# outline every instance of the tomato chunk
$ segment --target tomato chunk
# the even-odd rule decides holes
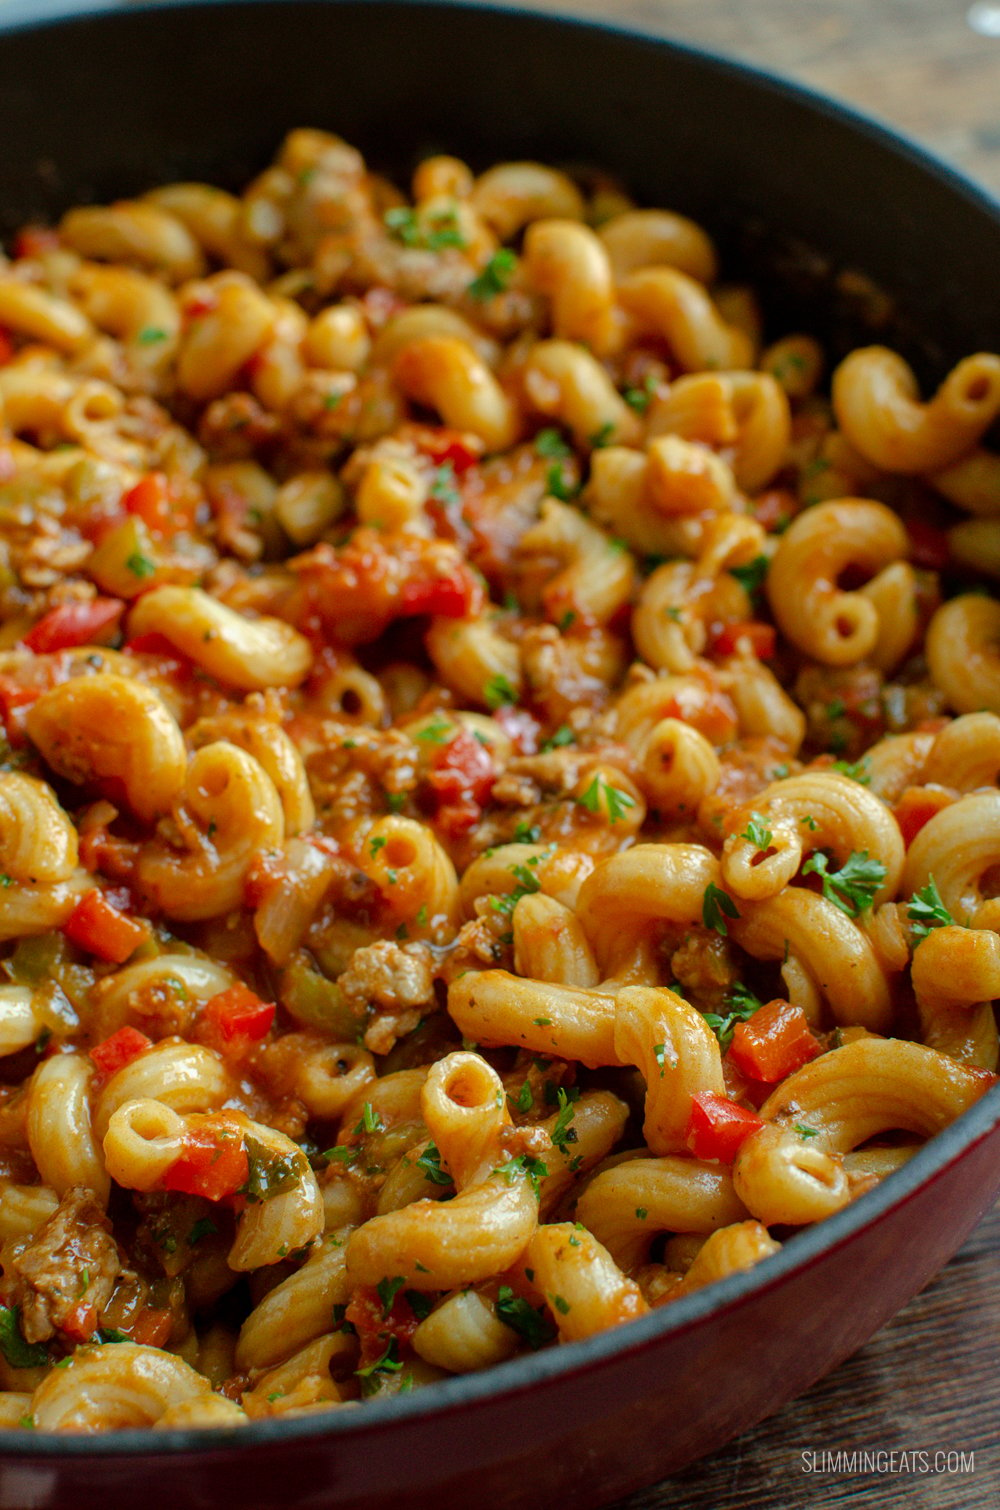
[[[101,1074],[109,1078],[126,1065],[130,1063],[152,1046],[152,1040],[136,1028],[126,1025],[89,1050],[89,1056]]]
[[[173,1323],[173,1316],[171,1310],[164,1308],[148,1308],[143,1310],[137,1318],[132,1329],[132,1338],[137,1344],[154,1347],[163,1347],[170,1337]]]
[[[15,351],[13,342],[8,332],[0,326],[0,366],[5,365],[10,362],[14,355]]]
[[[747,641],[755,656],[761,660],[773,659],[776,649],[776,632],[773,626],[757,621],[750,620],[723,625],[715,634],[712,647],[714,653],[725,656],[737,653],[741,641]]]
[[[87,1342],[93,1335],[97,1324],[98,1314],[97,1309],[92,1303],[81,1301],[68,1313],[59,1329],[71,1340],[80,1344]]]
[[[237,1057],[265,1037],[273,1022],[276,1009],[275,1003],[264,1001],[242,983],[238,983],[208,1000],[203,1009],[201,1022],[204,1036],[226,1056]]]
[[[905,789],[893,810],[905,843],[908,847],[927,822],[945,807],[952,804],[956,799],[952,793],[941,787],[918,787],[912,786]]]
[[[482,442],[476,436],[446,428],[435,428],[430,426],[412,425],[405,432],[415,445],[438,466],[450,463],[456,473],[460,475],[479,461],[483,450]]]
[[[116,626],[125,606],[121,599],[99,597],[87,602],[67,603],[54,608],[35,624],[21,641],[25,647],[38,654],[43,654],[94,643],[98,637]]]
[[[430,580],[412,579],[403,585],[400,596],[400,607],[403,615],[437,615],[450,618],[466,617],[470,614],[477,595],[475,585],[465,573],[457,571],[448,576]]]
[[[190,1127],[185,1135],[181,1155],[165,1172],[160,1181],[164,1190],[196,1195],[215,1201],[235,1194],[249,1179],[249,1164],[241,1133],[228,1119],[210,1116]]]
[[[123,964],[148,937],[147,925],[126,916],[111,905],[100,890],[96,889],[86,893],[76,906],[62,930],[74,944],[106,961]]]
[[[697,1158],[731,1164],[746,1137],[764,1125],[763,1120],[753,1112],[725,1096],[714,1092],[701,1092],[694,1095],[685,1140],[688,1147]]]
[[[772,1084],[779,1082],[820,1053],[820,1046],[810,1029],[803,1010],[782,999],[775,999],[758,1009],[748,1021],[736,1024],[729,1054],[736,1066],[749,1077]]]

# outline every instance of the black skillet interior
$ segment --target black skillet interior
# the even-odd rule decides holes
[[[615,30],[514,11],[388,0],[280,0],[276,3],[130,5],[104,0],[57,30],[19,28],[75,9],[61,0],[8,0],[0,19],[0,231],[56,215],[70,203],[107,200],[182,177],[240,186],[265,164],[286,129],[303,123],[333,129],[361,148],[373,164],[402,174],[429,150],[452,150],[480,165],[504,156],[603,166],[618,175],[640,202],[673,206],[705,222],[720,239],[731,273],[770,280],[769,318],[776,329],[805,325],[840,349],[879,335],[899,345],[929,379],[970,349],[1000,348],[1000,305],[985,298],[996,276],[1000,221],[986,198],[910,147],[835,106],[751,70]],[[860,269],[895,297],[888,307],[838,276],[846,269]]]

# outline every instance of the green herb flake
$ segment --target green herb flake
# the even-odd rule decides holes
[[[562,1315],[567,1315],[571,1309],[570,1303],[561,1295],[557,1294],[553,1294],[549,1298],[557,1311]]]
[[[542,753],[548,753],[556,749],[575,744],[576,736],[573,730],[565,724],[559,727],[550,737],[543,741],[540,748]]]
[[[595,815],[599,812],[603,801],[609,821],[613,825],[625,816],[628,810],[635,807],[635,799],[625,792],[607,782],[601,775],[596,774],[586,790],[577,798],[579,804]]]
[[[380,1116],[373,1108],[369,1100],[363,1103],[362,1117],[354,1129],[354,1135],[369,1134],[385,1131],[385,1124]]]
[[[514,834],[514,842],[526,844],[535,844],[541,839],[541,829],[536,825],[530,825],[522,820],[517,824]]]
[[[551,1134],[552,1143],[564,1154],[568,1154],[568,1146],[578,1141],[577,1131],[570,1125],[575,1115],[573,1100],[561,1086],[557,1091],[559,1110]]]
[[[908,906],[907,917],[913,927],[914,940],[922,940],[935,928],[941,926],[953,926],[955,921],[944,904],[933,876],[930,874],[927,885],[915,892]]]
[[[461,494],[457,485],[456,473],[451,462],[445,462],[435,470],[433,481],[430,488],[430,495],[447,507],[455,507],[461,504]]]
[[[745,565],[729,568],[729,574],[739,582],[752,600],[756,600],[762,589],[769,569],[769,559],[763,555],[759,555]]]
[[[386,846],[388,840],[383,836],[376,836],[371,839],[369,847],[371,855],[375,856],[380,850]]]
[[[453,1184],[452,1176],[442,1169],[440,1152],[434,1143],[429,1143],[421,1156],[415,1161],[416,1165],[423,1173],[425,1178],[433,1184],[444,1187],[449,1186]]]
[[[521,1113],[529,1112],[533,1105],[533,1097],[530,1083],[526,1078],[516,1098],[509,1093],[507,1097],[508,1103],[512,1111],[516,1110]]]
[[[534,441],[534,447],[537,454],[541,457],[548,459],[562,459],[571,456],[571,449],[557,429],[553,428],[545,428],[536,435]]]
[[[301,1152],[297,1150],[293,1153],[277,1153],[249,1134],[243,1140],[248,1159],[249,1173],[247,1181],[242,1190],[252,1202],[265,1202],[292,1189],[298,1184],[307,1163]]]
[[[138,344],[143,346],[152,345],[168,339],[168,332],[162,328],[151,326],[140,330],[136,338]]]
[[[416,732],[415,737],[417,741],[425,743],[439,745],[448,742],[450,736],[454,731],[454,725],[442,715],[435,715],[431,722]]]
[[[871,777],[870,772],[870,758],[864,755],[858,762],[834,761],[830,769],[843,775],[863,785],[869,785]]]
[[[468,285],[467,292],[476,301],[485,302],[495,297],[507,289],[516,269],[517,263],[516,253],[507,248],[500,248],[491,258],[475,279]]]
[[[138,579],[145,579],[156,573],[157,568],[155,563],[140,552],[134,552],[127,558],[126,566],[129,572]]]
[[[498,673],[491,676],[487,681],[483,690],[484,700],[491,711],[495,711],[501,707],[506,706],[516,705],[518,700],[518,694],[507,678]]]
[[[408,1289],[404,1292],[404,1296],[418,1322],[424,1320],[430,1313],[433,1308],[432,1298],[418,1290]]]
[[[517,1333],[532,1350],[536,1351],[552,1342],[556,1334],[556,1329],[544,1312],[534,1307],[526,1300],[516,1296],[510,1286],[500,1286],[496,1303],[496,1313],[501,1322]]]
[[[527,1154],[523,1154],[511,1158],[504,1164],[494,1169],[493,1173],[502,1177],[511,1185],[519,1173],[526,1173],[536,1199],[540,1199],[540,1180],[549,1174],[548,1168],[542,1160]]]
[[[397,1276],[391,1279],[385,1278],[377,1283],[376,1288],[383,1309],[382,1314],[384,1320],[388,1317],[397,1294],[406,1284],[406,1276]]]
[[[563,502],[570,502],[578,495],[580,488],[567,479],[561,466],[557,463],[548,469],[546,480],[546,489],[550,495]]]
[[[97,1334],[100,1343],[105,1344],[131,1343],[133,1338],[121,1330],[114,1328],[100,1328]]]
[[[30,1344],[25,1341],[20,1326],[20,1311],[18,1306],[11,1307],[0,1305],[0,1350],[10,1367],[19,1369],[44,1366],[50,1362],[48,1350],[39,1344]]]
[[[867,851],[853,852],[839,871],[828,872],[829,859],[824,852],[818,850],[806,861],[801,874],[817,874],[821,880],[823,896],[850,917],[857,917],[871,906],[876,892],[884,882],[887,874],[886,868],[881,862],[870,857]]]
[[[648,1216],[648,1209],[643,1207],[637,1207],[635,1210],[635,1215],[638,1220],[645,1221]]]
[[[773,836],[772,832],[766,825],[766,819],[758,812],[752,810],[746,829],[738,836],[750,842],[758,851],[766,851],[771,845]]]
[[[705,1022],[715,1033],[718,1039],[721,1052],[725,1053],[731,1043],[735,1026],[739,1022],[747,1022],[764,1003],[742,983],[736,982],[725,998],[723,1004],[728,1010],[723,1014],[707,1012],[703,1014]]]
[[[736,903],[725,891],[710,882],[704,893],[702,913],[704,925],[725,938],[728,934],[728,927],[725,919],[737,920],[740,916]]]
[[[590,439],[592,449],[602,449],[611,444],[616,427],[614,421],[608,421],[599,428]]]
[[[793,1129],[802,1139],[806,1140],[814,1138],[818,1136],[818,1131],[814,1129],[799,1123],[793,1123]]]
[[[646,412],[656,391],[657,381],[654,375],[650,373],[646,377],[641,387],[630,387],[625,389],[623,396],[625,403],[637,413],[641,415]]]

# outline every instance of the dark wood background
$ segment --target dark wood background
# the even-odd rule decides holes
[[[902,1506],[917,1510],[971,1510],[1000,1505],[1000,1212],[998,1207],[940,1276],[855,1357],[793,1404],[707,1461],[613,1507],[617,1510],[831,1510],[851,1502],[864,1509]],[[972,0],[551,0],[533,0],[533,7],[617,20],[761,64],[846,100],[908,133],[1000,194],[1000,38],[975,30]],[[964,1475],[821,1475],[802,1472],[803,1452],[889,1450],[975,1452],[975,1472]],[[974,8],[982,26],[1000,28],[1000,0]]]

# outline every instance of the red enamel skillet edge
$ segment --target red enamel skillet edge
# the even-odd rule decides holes
[[[875,1190],[842,1212],[792,1239],[780,1253],[750,1272],[733,1277],[630,1325],[580,1343],[513,1361],[483,1374],[447,1380],[431,1389],[323,1417],[258,1423],[234,1431],[120,1432],[96,1438],[40,1437],[26,1431],[0,1433],[0,1455],[27,1465],[86,1460],[142,1459],[149,1467],[193,1454],[207,1460],[222,1455],[257,1457],[256,1449],[320,1439],[335,1448],[338,1439],[371,1438],[373,1453],[392,1423],[416,1422],[535,1392],[540,1385],[568,1376],[583,1379],[611,1359],[634,1357],[714,1321],[721,1326],[742,1307],[782,1286],[792,1276],[817,1265],[949,1177],[1000,1124],[1000,1091],[998,1087]],[[997,205],[979,189],[918,148],[851,111],[759,71],[635,33],[574,20],[464,6],[462,12],[509,23],[514,17],[544,29],[567,27],[594,36],[613,35],[662,52],[688,58],[798,102],[872,139],[897,158],[904,157],[981,213],[996,235],[1000,228]],[[57,3],[28,4],[10,0],[0,21],[0,50],[6,33],[80,18],[81,10]],[[1000,1164],[997,1160],[997,1175],[971,1197],[947,1242],[954,1251],[1000,1190]],[[101,4],[85,12],[89,19],[178,10],[182,7]],[[404,6],[416,18],[420,12],[440,14],[447,7],[414,3]],[[367,10],[400,10],[400,6],[367,0]],[[928,1277],[916,1263],[913,1291]],[[0,1504],[19,1504],[10,1498],[0,1478]],[[205,9],[220,10],[228,0],[210,0]],[[816,1376],[837,1360],[824,1359],[817,1368]],[[273,0],[261,9],[280,10]],[[772,1409],[784,1400],[775,1394]],[[203,7],[183,8],[188,14]]]

